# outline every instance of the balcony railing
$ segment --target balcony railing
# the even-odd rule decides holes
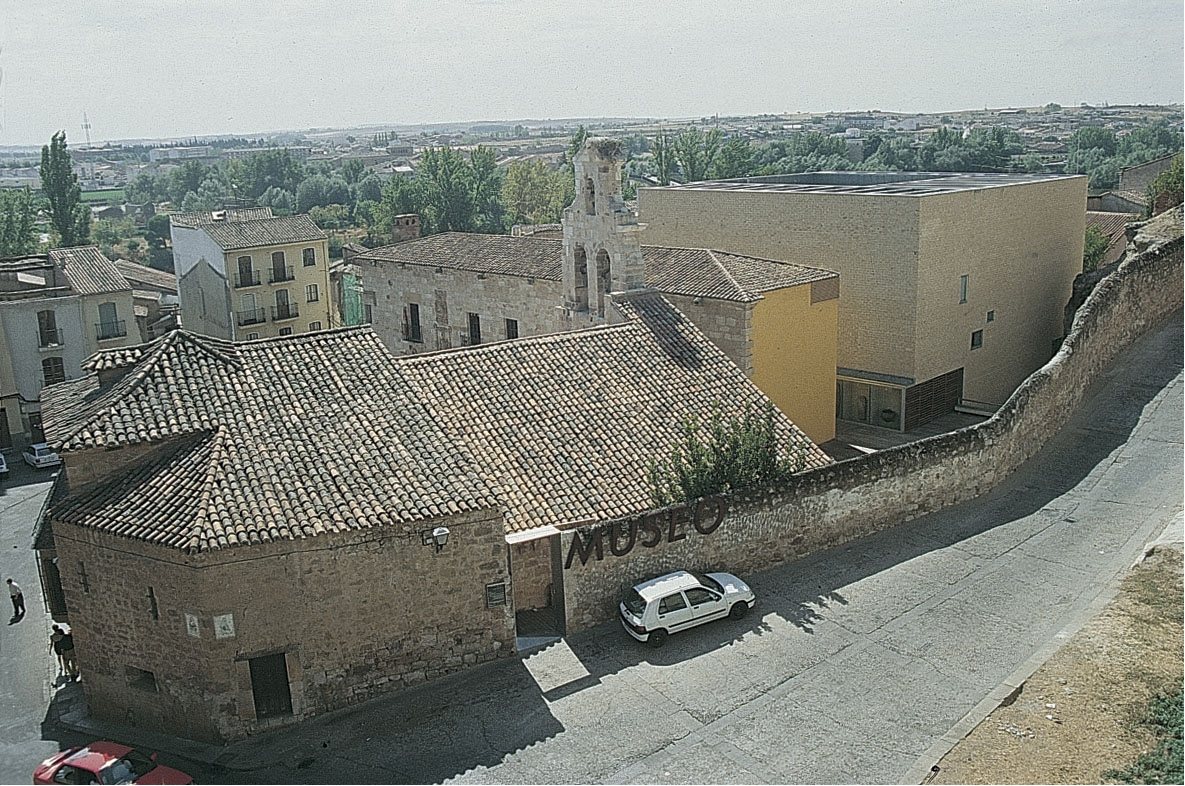
[[[39,346],[42,348],[61,346],[63,343],[61,329],[56,328],[48,329],[42,328],[39,332]]]
[[[298,309],[296,303],[287,303],[289,304],[279,305],[272,307],[272,317],[273,321],[277,321],[295,318],[299,315]]]
[[[236,318],[238,326],[243,326],[262,323],[266,322],[266,309],[258,308],[236,312]]]
[[[259,273],[253,270],[247,272],[240,272],[236,275],[235,286],[237,288],[256,286],[261,283]]]
[[[105,340],[127,336],[126,325],[126,320],[115,320],[108,322],[101,322],[95,324],[97,340]]]
[[[287,266],[283,268],[275,267],[270,268],[270,273],[269,280],[271,284],[295,280],[294,277],[293,267]]]

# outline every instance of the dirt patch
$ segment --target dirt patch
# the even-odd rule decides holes
[[[1152,695],[1180,689],[1183,678],[1183,621],[1182,553],[1174,548],[1160,548],[1125,577],[1116,598],[1028,679],[1021,691],[994,711],[939,762],[939,772],[928,783],[1104,783],[1106,771],[1123,768],[1157,744],[1151,729],[1141,723]]]

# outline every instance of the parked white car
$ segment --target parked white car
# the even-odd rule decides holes
[[[60,466],[61,460],[57,453],[50,449],[46,443],[34,443],[25,448],[22,454],[24,461],[31,466],[35,468],[42,468]]]
[[[661,646],[669,635],[726,616],[736,619],[744,617],[756,601],[755,595],[745,583],[735,576],[723,572],[696,574],[686,571],[676,571],[639,584],[630,590],[620,605],[620,613],[623,626],[632,637],[655,647]]]

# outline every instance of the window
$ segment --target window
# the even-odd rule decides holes
[[[39,346],[43,348],[62,344],[61,336],[61,332],[56,325],[56,313],[52,310],[45,310],[37,312],[38,322]]]
[[[291,327],[282,327],[279,331],[279,336],[285,336],[292,335],[293,331]]]
[[[125,671],[129,686],[141,690],[153,692],[157,692],[157,687],[154,673],[150,671],[141,669],[134,667],[126,667]]]
[[[256,340],[260,337],[258,332],[253,332],[246,335],[246,340]]]
[[[995,321],[995,312],[996,311],[992,310],[987,312],[986,319],[987,322],[990,323]]]
[[[313,266],[316,264],[316,254],[314,248],[306,248],[302,250],[302,261],[304,267]]]
[[[118,319],[116,304],[112,302],[100,304],[98,308],[99,322],[96,326],[97,339],[102,340],[126,336],[125,321]]]
[[[971,335],[971,349],[973,350],[982,347],[983,343],[983,330],[976,330]]]
[[[513,319],[505,319],[505,335],[507,339],[514,339],[519,337],[518,324],[517,320]]]
[[[364,304],[364,320],[366,324],[373,324],[373,304]]]
[[[687,599],[693,607],[718,600],[719,598],[706,589],[696,588],[686,590]]]
[[[306,302],[317,302],[319,299],[319,294],[318,285],[314,283],[306,286]]]
[[[292,280],[293,276],[292,270],[286,265],[285,255],[283,251],[272,252],[271,261],[271,274],[270,279],[271,283],[275,283]]]
[[[309,322],[309,331],[318,331],[322,329],[322,326],[320,321]]]
[[[960,275],[960,296],[959,303],[964,304],[968,302],[968,275]]]
[[[83,786],[97,782],[94,773],[68,765],[62,765],[55,773],[53,779],[55,783],[64,784],[75,784]]]
[[[666,597],[661,600],[659,607],[659,614],[661,615],[686,608],[687,606],[682,594],[678,593]]]
[[[105,786],[109,784],[122,784],[139,782],[140,778],[155,769],[157,765],[153,760],[138,751],[132,750],[123,757],[105,766],[99,772],[99,782]]]
[[[62,357],[50,357],[42,359],[42,365],[44,381],[45,386],[65,381],[64,363]]]
[[[468,337],[470,345],[481,344],[481,333],[480,318],[478,314],[474,313],[468,313]]]
[[[507,597],[506,586],[505,582],[486,584],[485,590],[486,606],[489,608],[506,605]]]
[[[251,286],[259,284],[259,280],[252,267],[252,258],[249,256],[241,256],[237,258],[237,270],[238,278],[237,285],[240,287]]]
[[[147,590],[147,596],[148,600],[150,617],[154,620],[159,620],[159,609],[158,604],[153,587],[149,586]]]
[[[422,330],[419,305],[415,303],[409,303],[404,312],[404,340],[409,342],[418,343],[422,343]]]

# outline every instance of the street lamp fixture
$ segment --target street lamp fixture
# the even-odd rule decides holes
[[[441,551],[447,543],[451,531],[446,527],[441,526],[435,528],[429,532],[425,530],[421,533],[423,545],[433,545],[437,554]]]

